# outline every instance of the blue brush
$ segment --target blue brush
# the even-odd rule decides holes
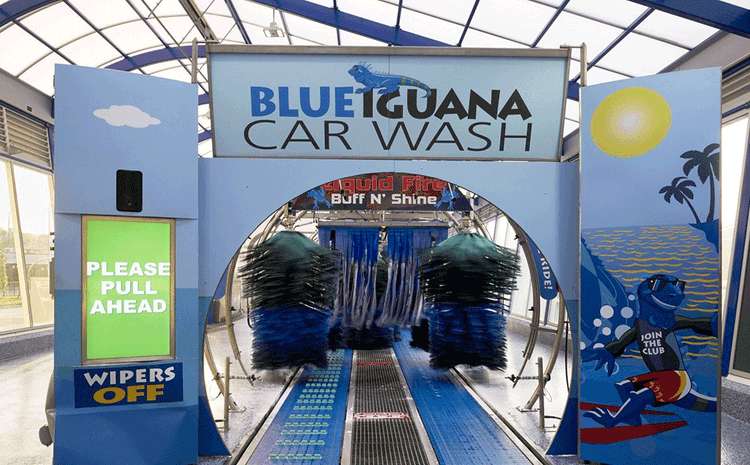
[[[449,368],[458,365],[485,366],[491,369],[502,369],[506,368],[505,347],[505,327],[504,304],[514,287],[517,275],[520,270],[519,259],[515,252],[497,245],[477,234],[461,233],[422,253],[419,271],[420,283],[426,304],[426,314],[429,320],[429,335],[430,365],[435,368]]]
[[[309,363],[325,368],[327,364],[328,330],[339,258],[336,252],[319,245],[297,232],[285,231],[277,234],[247,252],[238,271],[243,283],[243,297],[250,297],[252,304],[250,318],[253,329],[253,368],[258,369],[271,369],[285,367],[293,367]]]

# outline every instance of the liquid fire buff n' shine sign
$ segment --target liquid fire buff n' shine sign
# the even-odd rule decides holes
[[[555,160],[559,158],[568,71],[568,50],[495,51],[463,49],[459,51],[398,48],[379,49],[343,47],[319,48],[284,47],[267,51],[262,47],[210,46],[209,51],[214,147],[215,156],[335,158],[387,158]]]
[[[174,223],[170,220],[104,217],[84,217],[83,306],[84,360],[90,362],[104,362],[116,359],[153,360],[173,357],[174,295],[173,251]]]

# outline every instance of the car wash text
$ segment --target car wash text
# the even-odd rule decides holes
[[[376,95],[371,91],[356,95],[354,87],[275,87],[251,86],[249,90],[249,113],[252,119],[244,126],[244,141],[255,149],[266,151],[281,151],[293,148],[313,151],[332,150],[343,152],[367,153],[373,147],[354,147],[362,135],[350,132],[350,122],[356,118],[367,120],[381,150],[388,151],[395,147],[408,152],[430,152],[438,149],[456,152],[502,152],[508,149],[523,152],[531,152],[533,139],[533,115],[518,89],[458,92],[451,88],[446,91],[435,88],[428,95],[421,89],[407,89]]]

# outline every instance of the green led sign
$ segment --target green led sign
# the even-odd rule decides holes
[[[130,361],[173,359],[174,352],[174,220],[162,219],[87,216],[83,218],[82,290],[83,294],[82,360],[84,364]]]

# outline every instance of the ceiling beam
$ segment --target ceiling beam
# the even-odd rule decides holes
[[[40,8],[59,2],[61,0],[10,0],[0,5],[0,28],[11,22],[20,18],[27,14],[32,12]]]
[[[458,42],[456,45],[457,47],[461,47],[464,39],[467,33],[475,13],[478,6],[480,0],[476,0],[471,11],[464,27],[462,33]]]
[[[714,0],[691,1],[679,0],[629,0],[629,1],[696,22],[750,39],[750,10],[745,9],[722,1]]]
[[[543,37],[548,31],[552,25],[568,4],[570,0],[564,0],[558,7],[555,12],[541,32],[538,35],[531,45],[531,48],[535,48],[542,39]]]

